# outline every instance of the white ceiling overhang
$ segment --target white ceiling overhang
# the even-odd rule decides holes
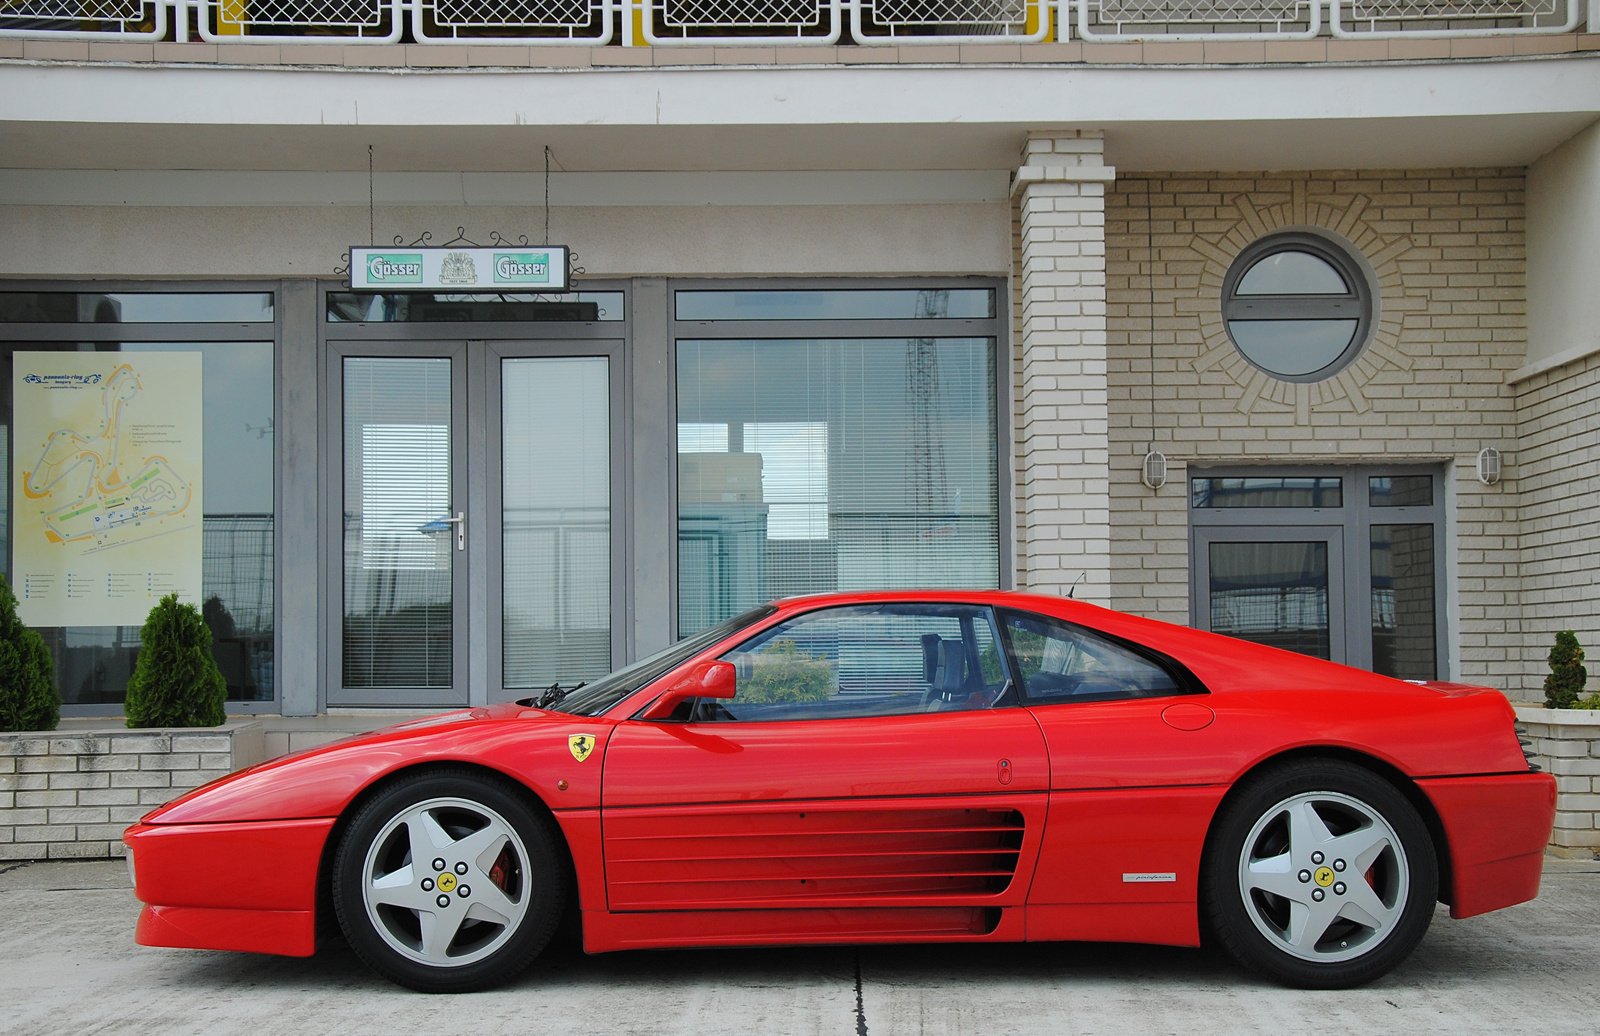
[[[552,147],[559,171],[824,170],[997,170],[1013,168],[1027,132],[1079,127],[1104,130],[1107,162],[1121,171],[1433,168],[1525,165],[1600,117],[1600,59],[1581,55],[1519,60],[1241,67],[1135,67],[992,65],[646,68],[464,71],[0,63],[0,169],[125,169],[366,171],[369,144],[380,170],[482,172],[542,169],[544,145]]]

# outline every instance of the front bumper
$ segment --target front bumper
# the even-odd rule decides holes
[[[136,940],[140,945],[248,951],[307,957],[315,951],[315,913],[318,870],[333,818],[204,824],[137,824],[125,833],[138,898],[146,904],[137,924]]]
[[[1531,900],[1538,894],[1545,852],[1553,828],[1556,800],[1556,782],[1550,774],[1530,773],[1427,779],[1418,782],[1440,817],[1448,845],[1451,880],[1451,917],[1464,918]]]

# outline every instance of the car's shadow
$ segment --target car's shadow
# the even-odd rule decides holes
[[[629,951],[589,956],[571,938],[558,938],[522,976],[503,988],[503,992],[655,985],[665,988],[708,981],[731,988],[855,985],[858,973],[870,985],[911,988],[1001,982],[1048,988],[1126,984],[1144,989],[1262,988],[1272,984],[1238,967],[1217,950],[1119,944],[1072,943],[825,946]],[[338,936],[324,937],[314,958],[292,958],[195,951],[163,977],[174,986],[187,989],[249,988],[295,990],[309,994],[396,988],[370,970]],[[1472,933],[1446,922],[1436,925],[1410,958],[1374,985],[1381,988],[1443,988],[1541,968],[1564,970],[1559,960],[1541,961],[1537,947],[1522,946],[1484,929]]]

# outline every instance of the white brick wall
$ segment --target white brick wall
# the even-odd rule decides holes
[[[1592,855],[1600,846],[1600,713],[1581,710],[1554,710],[1518,707],[1518,721],[1532,744],[1538,764],[1557,780],[1557,811],[1551,844],[1566,855]]]
[[[1589,692],[1600,689],[1600,585],[1600,357],[1600,352],[1516,383],[1521,431],[1517,454],[1517,472],[1521,495],[1521,603],[1525,619],[1527,682],[1533,699],[1542,700],[1542,682],[1549,671],[1546,659],[1559,630],[1573,629],[1589,656]]]
[[[261,721],[234,721],[221,728],[135,731],[29,732],[0,734],[0,860],[29,860],[121,856],[121,832],[149,811],[195,787],[262,759]]]
[[[1188,622],[1187,469],[1195,464],[1423,463],[1452,465],[1456,521],[1455,575],[1459,598],[1460,676],[1531,698],[1520,611],[1516,394],[1505,378],[1524,361],[1526,338],[1522,171],[1492,170],[1254,174],[1121,175],[1106,200],[1109,454],[1112,606],[1177,622]],[[1361,358],[1332,380],[1311,385],[1275,381],[1244,362],[1225,335],[1219,303],[1223,275],[1241,248],[1270,231],[1295,226],[1323,227],[1352,241],[1374,265],[1383,310],[1374,343]],[[1151,441],[1171,459],[1168,487],[1153,493],[1139,483],[1139,465]],[[1504,451],[1508,476],[1496,486],[1481,486],[1473,476],[1473,457],[1486,444]]]
[[[1019,586],[1064,595],[1078,582],[1077,597],[1106,604],[1110,596],[1110,516],[1106,474],[1107,448],[1104,216],[1105,182],[1112,174],[1102,163],[1100,134],[1087,131],[1030,138],[1018,173],[1021,356],[1016,450],[1019,458],[1017,516]]]

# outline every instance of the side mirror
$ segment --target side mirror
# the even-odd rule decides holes
[[[733,699],[737,692],[737,678],[734,664],[719,660],[697,664],[678,680],[641,715],[643,720],[663,720],[669,717],[681,702],[693,698]]]

